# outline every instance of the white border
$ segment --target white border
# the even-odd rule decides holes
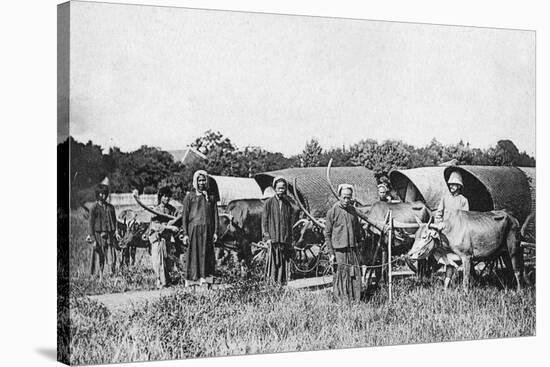
[[[56,0],[35,0],[20,2],[6,2],[2,7],[1,35],[3,40],[2,73],[2,145],[2,192],[3,199],[1,247],[2,265],[1,327],[2,365],[51,365],[55,364],[56,330],[56,255],[55,202],[56,82]],[[531,1],[396,1],[374,2],[282,0],[261,2],[240,0],[219,1],[116,1],[120,3],[142,3],[161,5],[370,19],[537,30],[537,119],[538,201],[539,243],[544,244],[546,237],[543,232],[546,216],[543,209],[547,203],[544,191],[548,169],[548,146],[543,138],[546,128],[542,123],[547,116],[543,103],[548,80],[547,67],[549,63],[547,40],[550,30],[543,2]],[[538,261],[537,338],[511,339],[313,352],[146,363],[141,366],[158,365],[201,366],[222,364],[226,367],[267,365],[306,364],[336,365],[346,363],[370,365],[388,362],[392,365],[485,365],[500,366],[512,365],[533,366],[546,354],[543,345],[549,345],[548,311],[542,313],[548,304],[545,279],[547,275],[545,246],[539,246]]]

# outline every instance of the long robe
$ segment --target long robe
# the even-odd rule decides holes
[[[336,299],[359,300],[361,293],[361,271],[358,259],[358,243],[362,237],[362,229],[356,216],[351,213],[356,209],[352,207],[345,209],[337,202],[327,213],[325,227],[325,238],[329,252],[333,254],[337,265],[336,272],[333,279],[333,293]]]
[[[292,241],[292,226],[294,215],[295,214],[288,200],[285,196],[280,200],[276,195],[266,200],[262,213],[262,231],[264,239],[272,241],[268,250],[266,268],[266,277],[271,280],[285,285],[289,281],[290,264],[289,264],[293,251],[291,247]]]
[[[209,282],[213,281],[213,277],[215,269],[215,256],[214,251],[213,236],[217,231],[219,221],[216,203],[213,196],[209,196],[208,200],[204,194],[198,194],[193,190],[186,195],[183,201],[182,216],[182,224],[181,233],[185,236],[189,236],[189,245],[185,256],[186,260],[186,272],[185,276],[187,280],[195,281],[204,278]]]

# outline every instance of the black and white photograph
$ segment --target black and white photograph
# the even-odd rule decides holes
[[[70,365],[104,364],[527,337],[537,336],[536,185],[536,30],[409,22],[146,5],[72,1],[57,5],[57,360]]]

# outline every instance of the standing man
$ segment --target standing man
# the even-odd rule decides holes
[[[285,285],[289,279],[289,262],[292,255],[292,228],[294,213],[287,194],[288,185],[285,179],[279,176],[274,179],[273,184],[275,195],[265,201],[261,219],[262,233],[263,240],[270,243],[267,256],[266,273],[266,277],[272,281]]]
[[[215,196],[208,194],[208,175],[206,171],[199,170],[194,173],[193,180],[193,189],[185,197],[183,201],[181,234],[183,242],[188,248],[185,256],[186,260],[186,278],[185,285],[189,286],[190,282],[198,280],[200,285],[213,282],[213,278],[215,267],[215,262],[214,243],[217,239],[217,232],[219,220],[217,206]]]
[[[452,171],[447,182],[449,192],[441,198],[440,202],[437,209],[435,219],[440,222],[448,218],[449,212],[459,210],[469,211],[469,203],[467,198],[462,195],[462,193],[464,186],[461,174],[457,171]]]
[[[169,246],[172,239],[172,235],[179,230],[178,228],[170,224],[166,218],[158,216],[154,216],[151,220],[149,231],[149,241],[151,245],[151,257],[156,280],[156,287],[160,289],[169,285],[169,271],[170,267],[167,265]],[[169,203],[172,196],[172,190],[168,187],[161,187],[157,193],[158,205],[155,210],[160,213],[175,216],[177,210]]]
[[[116,252],[117,244],[116,240],[117,222],[114,206],[107,202],[109,194],[109,188],[106,184],[102,183],[97,186],[95,193],[96,201],[92,206],[89,212],[89,226],[86,241],[91,244],[95,241],[95,243],[92,254],[91,273],[94,276],[96,263],[96,255],[99,262],[100,282],[103,278],[104,265],[106,260],[111,269],[111,274],[115,274],[116,270]]]
[[[361,271],[358,259],[358,244],[363,237],[363,233],[353,205],[353,187],[348,184],[341,184],[338,188],[339,201],[328,211],[326,217],[325,238],[330,255],[331,261],[336,263],[337,267],[333,282],[333,294],[336,299],[347,299],[348,301],[359,300],[361,293]]]
[[[451,213],[458,210],[462,210],[469,211],[469,204],[468,199],[461,194],[464,186],[461,174],[457,171],[452,171],[447,182],[449,192],[441,198],[435,216],[435,221],[440,222],[448,218]],[[453,276],[453,267],[448,265],[444,283],[446,289],[449,285]],[[445,254],[441,254],[440,251],[435,251],[433,255],[436,261],[441,262],[441,258],[446,258]]]

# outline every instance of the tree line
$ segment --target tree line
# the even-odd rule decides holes
[[[500,140],[493,146],[486,149],[474,148],[461,140],[455,144],[445,145],[433,138],[430,143],[422,147],[416,147],[399,140],[386,140],[380,143],[373,139],[365,139],[346,147],[323,150],[317,139],[313,138],[307,142],[303,151],[298,157],[303,167],[317,166],[326,166],[332,157],[335,166],[364,166],[374,172],[377,179],[387,175],[392,169],[403,169],[434,166],[450,162],[461,165],[509,166],[534,167],[536,163],[535,159],[524,151],[520,152],[514,143],[510,140]]]
[[[286,158],[282,153],[269,151],[257,146],[237,147],[229,138],[218,132],[209,130],[192,142],[191,146],[207,156],[206,162],[194,162],[188,166],[176,161],[170,153],[161,149],[144,145],[138,149],[130,152],[123,152],[117,147],[109,148],[105,154],[102,147],[90,141],[86,143],[79,142],[70,137],[64,142],[58,145],[58,156],[70,155],[70,179],[74,197],[76,192],[81,196],[80,200],[93,200],[93,187],[105,177],[109,177],[112,192],[130,192],[135,189],[142,193],[154,193],[162,186],[171,186],[175,199],[182,199],[186,191],[191,188],[193,172],[197,169],[206,169],[210,174],[243,177],[251,177],[257,173],[295,167],[326,166],[332,157],[334,166],[363,166],[374,171],[375,175],[379,180],[393,169],[403,169],[437,165],[453,160],[456,164],[473,165],[486,165],[535,166],[535,159],[525,152],[520,152],[511,140],[500,140],[493,146],[486,149],[474,148],[460,140],[457,144],[444,145],[434,138],[427,146],[417,147],[398,140],[387,140],[380,142],[373,139],[365,139],[345,147],[324,149],[315,137],[306,142],[303,152]]]

